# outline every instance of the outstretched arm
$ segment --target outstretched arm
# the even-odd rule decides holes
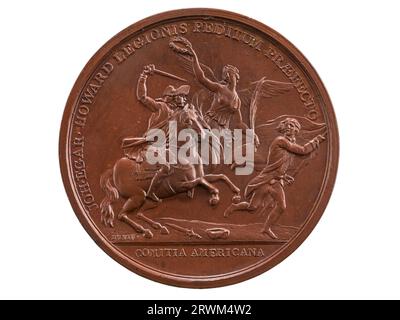
[[[206,77],[204,72],[201,67],[196,53],[190,45],[188,48],[189,53],[193,58],[193,71],[196,78],[200,83],[208,89],[213,92],[217,92],[219,89],[221,85],[217,82],[212,81]]]
[[[298,155],[305,155],[310,154],[310,153],[318,148],[320,143],[321,142],[325,140],[325,136],[319,135],[318,136],[314,138],[308,142],[303,146],[296,143],[289,142],[286,138],[281,137],[280,142],[281,146],[288,150],[289,151]]]
[[[136,93],[137,95],[137,99],[140,101],[148,108],[153,112],[154,112],[158,111],[160,107],[159,103],[152,98],[147,95],[147,90],[146,81],[148,76],[152,73],[154,69],[154,65],[149,65],[144,67],[144,69],[140,75],[138,80]]]

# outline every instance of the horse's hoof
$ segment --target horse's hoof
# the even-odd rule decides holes
[[[241,196],[239,195],[234,195],[232,198],[232,203],[236,204],[240,202],[241,198]]]
[[[163,235],[169,235],[170,233],[168,229],[164,226],[162,226],[160,230],[160,233]]]
[[[147,228],[144,232],[144,237],[148,239],[151,239],[153,237],[153,233],[148,229]]]

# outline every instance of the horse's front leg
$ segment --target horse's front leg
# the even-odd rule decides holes
[[[203,178],[207,180],[209,182],[223,181],[227,184],[234,194],[232,201],[233,203],[237,203],[241,200],[240,193],[241,190],[225,175],[223,174],[208,174],[203,177]]]
[[[199,185],[201,185],[207,189],[210,192],[211,196],[209,200],[209,204],[214,206],[218,204],[220,199],[219,196],[219,190],[210,183],[202,176],[190,181],[184,182],[181,184],[186,188],[191,189]]]

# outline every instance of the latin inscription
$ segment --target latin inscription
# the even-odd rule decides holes
[[[81,199],[86,209],[90,211],[94,209],[98,208],[98,204],[96,203],[88,182],[86,169],[86,165],[84,159],[84,150],[83,152],[84,144],[84,137],[74,137],[71,148],[73,173],[74,172],[75,183]]]
[[[136,249],[135,253],[136,257],[141,258],[147,258],[145,257],[154,258],[174,257],[178,258],[180,257],[209,258],[238,257],[264,257],[265,254],[262,248],[257,247],[235,248],[205,248],[199,247],[201,248],[184,249],[186,248],[148,248]]]
[[[311,120],[316,120],[319,115],[314,102],[314,98],[307,87],[302,78],[292,65],[288,63],[281,53],[274,47],[271,45],[264,51],[264,55],[271,59],[275,64],[285,75],[293,84],[299,94],[300,99],[307,110],[305,116]]]
[[[84,151],[85,143],[84,129],[86,125],[87,118],[90,113],[97,94],[114,69],[114,65],[110,62],[107,62],[102,65],[98,71],[89,82],[82,93],[75,110],[71,136],[70,150],[75,183],[80,197],[83,204],[88,211],[91,211],[99,207],[96,202],[88,181],[86,167]]]
[[[304,116],[314,121],[318,119],[319,115],[313,96],[305,82],[300,74],[293,65],[291,65],[277,49],[270,44],[266,43],[256,36],[240,28],[229,25],[230,24],[205,21],[195,21],[192,23],[184,23],[167,25],[152,29],[146,32],[124,45],[115,52],[113,56],[114,60],[117,64],[121,64],[138,50],[149,45],[158,40],[188,33],[199,34],[199,33],[208,34],[212,36],[227,38],[236,41],[253,49],[263,57],[271,60],[293,84],[299,95],[299,97],[305,108],[305,112]]]

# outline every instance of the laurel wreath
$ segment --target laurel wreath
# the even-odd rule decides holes
[[[172,38],[169,44],[169,47],[176,52],[182,54],[189,54],[189,50],[187,48],[191,47],[191,43],[185,38],[181,36],[177,36],[177,37]]]

